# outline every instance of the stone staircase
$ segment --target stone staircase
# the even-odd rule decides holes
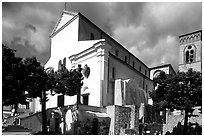
[[[32,130],[30,130],[19,125],[8,125],[4,130],[3,132],[32,132]]]

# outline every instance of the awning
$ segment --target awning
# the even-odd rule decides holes
[[[79,110],[78,113],[78,117],[80,121],[86,121],[87,119],[94,120],[92,119],[96,118],[100,121],[106,120],[104,121],[110,122],[111,119],[110,118],[108,115],[109,114],[98,112],[89,111]]]

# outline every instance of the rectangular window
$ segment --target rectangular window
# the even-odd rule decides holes
[[[58,103],[57,106],[59,107],[63,107],[64,105],[64,95],[59,95],[57,101],[58,99]]]
[[[118,56],[118,50],[115,50],[115,55]]]
[[[89,95],[87,94],[83,95],[82,96],[82,102],[84,105],[88,105],[89,97]]]
[[[145,69],[145,77],[147,75],[147,71]]]
[[[135,66],[135,62],[133,62],[133,69]]]
[[[127,56],[125,56],[125,61],[127,64]]]
[[[115,76],[115,68],[113,66],[112,71],[112,77],[114,80]]]
[[[139,72],[141,72],[141,66],[139,66]]]
[[[94,34],[92,32],[90,35],[90,40],[94,40]]]

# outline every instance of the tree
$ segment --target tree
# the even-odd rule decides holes
[[[55,92],[59,94],[60,93],[64,95],[72,96],[77,95],[81,88],[81,87],[83,84],[82,79],[83,81],[83,77],[81,73],[81,67],[80,67],[76,70],[77,69],[71,70],[73,69],[69,70],[68,70],[64,67],[60,67],[63,68],[55,72],[55,77],[57,82],[55,86]]]
[[[50,71],[50,73],[47,73],[47,72],[44,68],[37,60],[34,56],[33,58],[27,58],[24,62],[24,63],[26,67],[26,72],[29,74],[27,78],[26,79],[27,83],[25,84],[27,85],[26,90],[28,93],[27,97],[30,98],[35,98],[39,97],[40,98],[40,102],[42,106],[42,110],[41,108],[42,114],[42,132],[45,133],[47,132],[47,126],[46,107],[46,102],[48,101],[47,96],[48,93],[45,92],[51,92],[54,88],[55,84],[54,71]]]
[[[2,64],[2,91],[3,99],[2,97],[3,102],[2,105],[5,106],[10,105],[14,105],[15,107],[15,113],[17,113],[17,108],[19,103],[21,104],[25,104],[27,103],[27,99],[40,97],[39,98],[42,105],[43,128],[43,132],[45,132],[46,134],[47,129],[46,122],[47,124],[46,117],[46,105],[47,97],[46,91],[52,91],[53,87],[55,86],[55,82],[54,71],[52,71],[49,73],[46,72],[43,66],[39,63],[35,57],[23,59],[19,57],[15,57],[15,50],[9,48],[3,45],[2,46],[2,51],[3,55]],[[24,93],[27,92],[27,94]]]
[[[17,108],[19,103],[22,104],[26,104],[25,87],[25,77],[26,79],[25,67],[23,63],[23,59],[15,56],[15,50],[11,49],[6,46],[2,44],[2,104],[3,106],[14,105],[15,110],[14,114],[17,113]]]
[[[185,112],[184,127],[184,134],[186,134],[187,128],[188,119],[193,111],[194,110],[193,108],[197,106],[202,106],[202,80],[201,73],[199,72],[194,71],[190,69],[186,72],[178,72],[176,75],[172,76],[162,73],[156,78],[155,77],[154,81],[157,86],[157,89],[152,92],[151,96],[153,100],[154,104],[154,106],[158,109],[163,109],[167,108],[171,110],[172,111],[175,109],[180,110],[184,110]]]
[[[77,107],[79,103],[80,105],[80,94],[81,88],[83,84],[82,79],[83,81],[83,75],[81,73],[81,69],[82,71],[81,64],[80,66],[79,64],[77,69],[73,69],[69,70],[63,65],[62,65],[59,70],[55,72],[55,81],[56,81],[55,85],[54,90],[57,94],[61,94],[71,96],[77,95]],[[63,129],[63,133],[65,133],[65,116],[66,112],[63,109],[59,111],[61,111],[64,123]]]

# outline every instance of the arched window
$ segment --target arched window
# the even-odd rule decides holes
[[[187,39],[187,42],[191,41],[190,40],[189,36]]]
[[[163,71],[159,70],[156,70],[153,75],[153,78],[155,78],[159,76],[159,74]]]
[[[182,37],[180,40],[180,43],[183,43],[184,41]]]
[[[187,63],[191,63],[195,61],[195,46],[193,45],[188,45],[185,49],[184,53],[185,55],[185,62]]]
[[[58,70],[61,70],[62,62],[63,61],[59,60],[58,65]]]
[[[194,42],[194,37],[192,35],[190,38],[191,43],[193,40]]]
[[[63,60],[63,65],[66,66],[66,56]]]

